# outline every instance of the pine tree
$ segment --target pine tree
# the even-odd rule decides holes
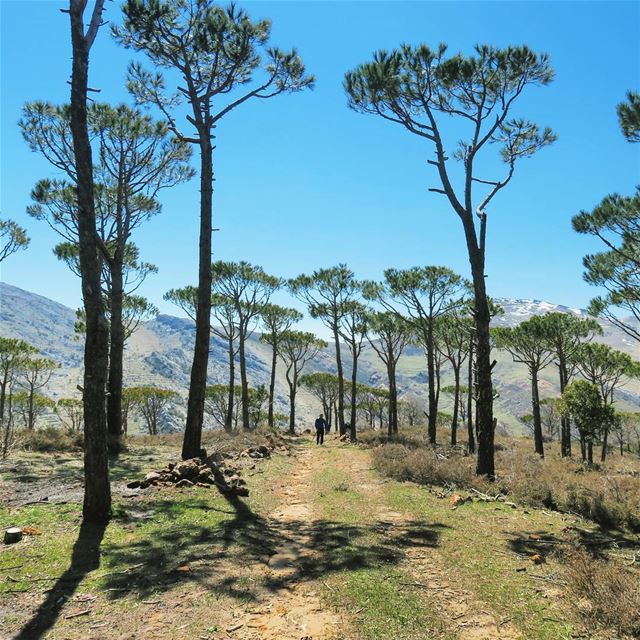
[[[182,140],[198,147],[200,154],[200,222],[198,296],[195,342],[182,455],[185,459],[197,455],[200,450],[209,351],[212,280],[211,270],[213,194],[213,135],[215,127],[227,114],[251,99],[264,100],[285,93],[297,92],[313,86],[314,78],[308,75],[296,51],[285,52],[268,46],[271,25],[268,20],[252,21],[246,13],[234,4],[222,9],[211,0],[127,0],[123,6],[124,23],[113,30],[114,37],[126,47],[144,53],[157,71],[147,71],[139,63],[131,63],[129,70],[129,87],[139,103],[153,105],[162,112],[173,132]],[[195,132],[187,134],[179,127],[174,109],[180,102],[186,102],[190,113],[185,118]],[[179,78],[172,91],[168,88],[171,77],[164,72],[174,72]]]

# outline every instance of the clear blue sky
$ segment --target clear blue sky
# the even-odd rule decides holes
[[[373,50],[409,43],[449,43],[450,49],[468,51],[474,43],[485,42],[499,46],[523,43],[550,54],[557,77],[550,87],[532,89],[515,113],[552,127],[560,139],[533,159],[522,162],[511,185],[494,202],[490,211],[487,267],[489,291],[495,297],[537,298],[581,308],[596,292],[582,281],[581,256],[599,245],[571,231],[571,215],[592,207],[609,192],[631,193],[640,180],[640,145],[628,145],[620,135],[614,109],[627,90],[640,88],[640,2],[241,2],[252,16],[273,19],[272,43],[285,48],[295,45],[318,82],[315,91],[246,105],[224,120],[217,130],[215,201],[215,259],[245,259],[285,278],[344,261],[362,278],[380,278],[385,266],[446,265],[468,276],[468,262],[460,225],[442,196],[426,192],[436,182],[427,145],[394,124],[348,111],[342,87],[343,72],[370,58]],[[30,249],[4,262],[2,280],[76,307],[80,302],[80,283],[50,252],[58,238],[44,223],[30,219],[24,212],[35,180],[52,175],[46,162],[28,150],[16,125],[22,104],[30,100],[68,101],[70,60],[68,17],[59,11],[64,1],[0,0],[2,56],[1,214],[26,226],[32,239]],[[145,260],[155,263],[161,271],[145,284],[142,292],[165,312],[177,312],[161,298],[167,289],[195,282],[197,271],[198,188],[196,181],[162,194],[163,212],[135,237]],[[100,101],[127,102],[124,79],[130,52],[120,49],[103,28],[91,55],[91,85],[101,89]],[[118,1],[107,3],[107,20],[119,22]]]

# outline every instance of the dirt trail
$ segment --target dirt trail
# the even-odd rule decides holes
[[[508,619],[499,619],[486,610],[486,605],[479,601],[467,590],[462,588],[445,565],[437,548],[406,545],[404,549],[404,558],[397,566],[415,579],[413,587],[425,593],[434,609],[441,613],[442,622],[461,640],[517,640],[522,636],[514,625],[510,624]],[[375,517],[388,533],[400,539],[409,537],[415,525],[415,519],[407,514],[392,510],[384,503],[383,489],[384,483],[371,469],[371,458],[368,451],[358,451],[354,456],[344,455],[341,463],[352,477],[354,486],[361,492],[369,496],[375,511]]]
[[[392,510],[384,503],[384,482],[372,471],[370,453],[330,440],[324,449],[304,447],[298,450],[294,470],[282,481],[281,504],[267,517],[274,530],[286,532],[283,542],[277,546],[267,562],[257,569],[264,577],[281,585],[256,605],[234,608],[226,622],[225,631],[238,640],[321,640],[349,636],[344,635],[348,620],[325,605],[319,594],[313,588],[313,580],[301,579],[305,566],[320,565],[322,561],[309,543],[309,531],[316,519],[313,502],[312,481],[320,476],[327,462],[327,451],[337,447],[344,448],[344,454],[331,461],[348,474],[355,489],[369,498],[372,511],[371,518],[384,527],[387,534],[399,539],[411,537],[416,524],[410,515]],[[501,620],[487,610],[485,605],[457,583],[441,557],[437,547],[403,545],[403,558],[397,567],[411,577],[405,588],[416,588],[441,615],[442,620],[451,633],[462,640],[517,640],[522,636],[507,619]]]
[[[338,637],[343,622],[340,616],[326,606],[317,592],[305,581],[300,580],[300,575],[304,573],[303,567],[312,565],[316,559],[309,543],[309,528],[300,524],[313,522],[313,513],[309,500],[311,489],[311,479],[319,470],[321,459],[305,448],[296,453],[297,463],[293,471],[284,481],[284,488],[281,492],[282,502],[268,517],[269,524],[275,530],[285,532],[284,540],[278,545],[266,564],[258,568],[263,578],[279,586],[263,598],[260,604],[233,609],[225,625],[225,630],[230,636],[239,640],[327,640]]]

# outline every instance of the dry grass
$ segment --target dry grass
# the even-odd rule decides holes
[[[631,637],[640,637],[640,590],[638,586],[638,573],[632,571],[618,562],[595,558],[584,550],[575,550],[564,556],[568,586],[577,603],[577,608],[583,618],[594,627],[612,628]]]
[[[83,433],[74,433],[62,428],[49,426],[40,429],[28,430],[22,430],[18,432],[16,440],[17,447],[27,451],[38,452],[68,452],[79,451],[83,445]]]
[[[375,467],[385,475],[401,481],[413,481],[421,484],[473,489],[494,494],[498,492],[521,504],[573,513],[589,519],[608,529],[626,529],[640,532],[640,459],[634,456],[612,456],[606,466],[600,469],[589,469],[575,460],[562,458],[550,447],[546,458],[542,459],[531,451],[533,447],[531,440],[526,438],[516,439],[501,438],[496,456],[496,480],[494,484],[475,475],[475,457],[466,455],[458,449],[428,447],[420,434],[404,434],[402,444],[396,442],[374,445],[381,442],[380,436],[362,439],[375,446],[373,456]]]

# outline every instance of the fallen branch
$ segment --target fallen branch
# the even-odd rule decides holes
[[[422,583],[414,582],[401,582],[400,585],[405,586],[412,586],[424,588],[434,590],[445,590],[445,587],[427,585]]]
[[[79,612],[74,613],[66,615],[64,619],[70,619],[82,616],[87,615],[91,613],[91,609],[87,609]]]

